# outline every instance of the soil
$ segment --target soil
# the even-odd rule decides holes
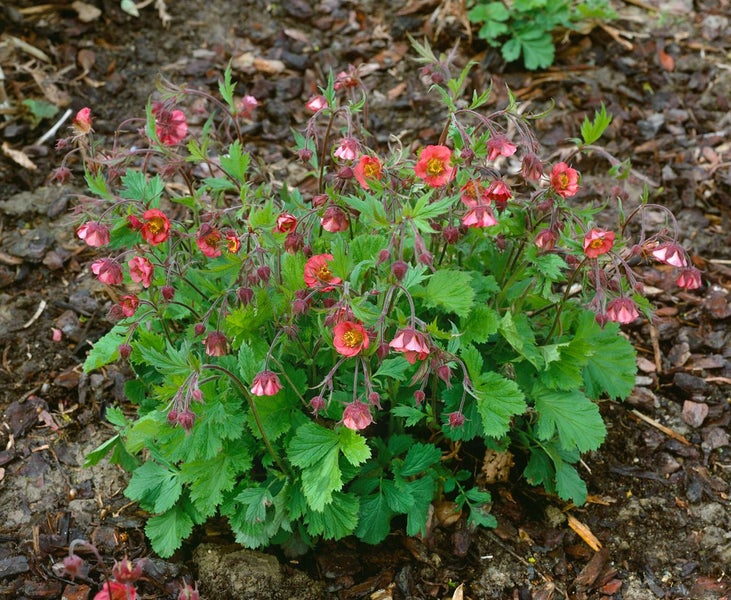
[[[722,599],[731,595],[731,444],[731,348],[729,292],[731,288],[731,112],[731,5],[728,0],[614,0],[618,19],[559,39],[555,67],[532,73],[502,62],[498,52],[466,34],[463,2],[456,0],[322,1],[198,0],[146,3],[137,19],[122,11],[116,0],[39,4],[31,0],[5,0],[0,15],[0,412],[0,598],[90,598],[102,581],[98,568],[72,584],[57,568],[73,538],[92,540],[105,559],[150,557],[139,586],[142,598],[175,598],[182,580],[198,580],[204,598],[299,598],[692,599]],[[677,215],[681,240],[703,272],[704,287],[692,292],[677,291],[670,271],[648,267],[644,284],[657,309],[654,320],[625,328],[638,350],[638,384],[628,402],[601,404],[610,433],[604,446],[584,459],[591,500],[583,507],[568,506],[514,479],[492,488],[497,530],[468,532],[461,522],[420,541],[396,533],[376,549],[349,540],[322,545],[299,559],[233,547],[223,523],[208,523],[172,560],[155,559],[144,539],[144,514],[124,498],[125,473],[105,463],[84,469],[84,456],[112,434],[103,417],[106,406],[125,405],[123,370],[111,368],[87,376],[80,366],[91,343],[110,326],[104,319],[109,298],[87,270],[95,256],[74,238],[71,212],[82,189],[80,174],[63,186],[50,180],[63,155],[53,147],[57,134],[41,139],[66,110],[92,106],[97,137],[109,137],[124,118],[141,115],[158,73],[180,84],[212,90],[230,60],[241,92],[254,95],[260,103],[247,145],[271,166],[272,177],[293,180],[290,130],[304,123],[303,103],[332,70],[364,64],[372,100],[372,130],[383,143],[396,134],[406,143],[434,143],[442,126],[438,105],[422,81],[406,33],[446,50],[458,43],[460,61],[477,60],[471,83],[478,89],[493,81],[493,105],[505,105],[507,86],[534,111],[556,104],[540,125],[540,137],[553,158],[563,155],[581,120],[604,104],[615,119],[606,136],[610,152],[633,163],[628,204],[636,203],[643,188]],[[607,164],[587,161],[578,165],[592,194],[601,197]],[[57,115],[43,117],[41,108],[57,107]]]

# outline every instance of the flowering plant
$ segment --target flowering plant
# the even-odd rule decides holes
[[[408,535],[426,534],[433,523],[431,505],[445,503],[471,525],[494,526],[487,481],[471,461],[486,452],[519,454],[525,480],[580,505],[588,491],[575,466],[583,453],[597,449],[607,433],[596,400],[627,397],[634,385],[634,350],[618,329],[649,309],[633,266],[648,258],[680,268],[679,285],[698,287],[701,278],[674,237],[672,214],[654,234],[646,227],[647,202],[621,219],[615,230],[593,222],[598,210],[579,206],[580,175],[570,164],[578,154],[603,152],[594,144],[611,120],[603,109],[583,123],[575,150],[560,163],[544,164],[531,124],[512,96],[506,108],[486,113],[489,91],[464,99],[469,68],[453,76],[452,55],[436,57],[427,46],[415,43],[426,77],[444,101],[447,118],[441,137],[414,154],[394,140],[389,150],[374,147],[367,129],[367,93],[356,68],[336,75],[306,106],[312,113],[304,132],[295,134],[296,156],[310,174],[301,189],[267,183],[253,169],[242,140],[242,122],[254,117],[255,98],[236,99],[229,69],[219,86],[220,98],[164,84],[162,100],[148,107],[142,138],[103,152],[94,145],[91,127],[73,139],[84,151],[87,182],[96,199],[86,198],[79,238],[110,253],[92,263],[92,271],[116,298],[109,312],[116,324],[92,349],[83,367],[88,372],[122,358],[138,376],[127,383],[126,394],[139,410],[133,418],[114,408],[106,412],[119,433],[88,457],[91,464],[106,456],[133,472],[125,494],[152,514],[145,529],[159,555],[170,556],[196,525],[217,514],[226,517],[238,542],[250,547],[355,536],[372,544],[385,539],[396,516]],[[181,107],[189,94],[203,96],[216,111],[193,136]],[[618,177],[627,165],[612,163]]]

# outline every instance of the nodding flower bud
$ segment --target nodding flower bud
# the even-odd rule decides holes
[[[463,414],[459,411],[448,414],[449,423],[450,427],[454,428],[462,426],[465,422],[465,418]]]
[[[197,323],[194,327],[194,335],[199,336],[206,332],[206,327],[205,325],[201,323]]]
[[[85,562],[80,556],[73,554],[72,555],[65,557],[63,561],[63,568],[66,574],[73,580],[78,576],[83,574],[85,567]]]
[[[471,164],[472,160],[474,159],[475,155],[474,151],[470,148],[469,148],[464,147],[461,151],[460,156],[468,165]]]
[[[292,232],[287,235],[284,241],[284,247],[285,251],[291,254],[295,254],[304,248],[304,239],[302,235],[296,232]]]
[[[131,354],[132,350],[132,349],[131,345],[124,343],[119,345],[119,354],[122,359],[128,359]]]
[[[391,264],[391,271],[394,277],[399,281],[403,280],[408,270],[408,264],[402,260],[398,260]]]
[[[391,255],[390,251],[387,249],[383,249],[379,252],[377,264],[381,264],[385,262],[390,259]]]
[[[413,395],[415,402],[417,407],[421,405],[421,404],[425,399],[425,393],[421,390],[416,390]]]
[[[136,560],[134,564],[125,557],[123,560],[115,562],[112,568],[112,575],[113,579],[123,584],[132,584],[142,576],[145,559]]]
[[[422,264],[429,266],[432,266],[433,262],[433,256],[431,252],[426,251],[421,253],[418,257],[418,261]]]
[[[173,287],[168,285],[161,287],[161,294],[166,301],[170,301],[174,297],[175,291]]]
[[[447,364],[441,364],[437,369],[437,374],[440,379],[446,384],[448,388],[451,388],[451,370]]]
[[[368,395],[368,399],[369,403],[375,406],[380,410],[381,409],[380,398],[379,394],[376,392],[370,392]]]
[[[298,151],[298,155],[300,159],[304,162],[309,162],[313,155],[313,151],[307,148],[303,148]]]
[[[292,313],[295,315],[302,315],[306,313],[308,309],[308,305],[306,301],[302,299],[297,298],[292,301]]]
[[[325,408],[326,403],[322,396],[314,396],[310,402],[310,406],[314,415],[316,415]]]
[[[167,420],[170,425],[174,426],[178,423],[178,419],[179,415],[178,411],[174,409],[172,409],[168,412],[167,416]]]
[[[442,234],[445,240],[448,244],[452,244],[456,243],[459,239],[460,235],[459,229],[452,225],[445,226],[442,231]]]
[[[344,180],[351,179],[354,177],[354,173],[353,169],[349,166],[343,166],[338,169],[337,174],[337,178]]]
[[[191,411],[189,409],[185,409],[184,411],[178,414],[177,421],[180,426],[187,432],[192,430],[195,420],[195,414]]]
[[[252,289],[247,287],[240,287],[237,291],[237,295],[239,299],[243,306],[246,306],[251,303],[254,297],[254,293]]]
[[[313,197],[311,202],[313,208],[318,208],[323,206],[327,203],[329,199],[326,194],[320,194]]]
[[[258,268],[256,272],[259,279],[262,283],[266,284],[269,280],[271,276],[271,268],[265,265]]]

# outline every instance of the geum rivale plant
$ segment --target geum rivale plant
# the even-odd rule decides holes
[[[576,467],[583,453],[597,449],[607,433],[596,400],[627,397],[633,386],[636,365],[632,346],[618,329],[649,308],[632,266],[649,257],[680,268],[679,285],[697,288],[701,278],[675,240],[672,217],[654,234],[645,228],[645,203],[610,230],[594,222],[598,209],[578,207],[579,173],[565,161],[545,165],[531,123],[512,97],[505,108],[486,112],[490,91],[463,99],[470,64],[453,78],[451,56],[435,57],[427,46],[416,44],[425,75],[444,101],[446,118],[442,136],[413,154],[395,139],[389,149],[372,147],[366,119],[367,94],[356,68],[338,74],[305,106],[312,112],[292,158],[308,171],[307,192],[262,180],[244,147],[241,124],[255,117],[255,98],[237,99],[228,69],[216,97],[166,84],[138,127],[144,141],[127,130],[110,149],[96,148],[90,122],[71,139],[85,156],[86,178],[94,197],[84,198],[79,237],[106,253],[90,266],[113,296],[111,331],[95,344],[84,365],[87,372],[119,359],[128,361],[136,376],[125,387],[137,415],[118,408],[106,411],[119,433],[88,457],[91,464],[108,455],[133,473],[124,494],[152,514],[145,530],[158,554],[169,556],[197,525],[216,515],[226,516],[237,541],[251,548],[354,536],[378,544],[396,526],[412,536],[429,532],[431,504],[446,502],[472,525],[494,526],[489,493],[474,476],[485,449],[515,453],[526,481],[580,505],[588,493]],[[606,156],[594,143],[611,120],[604,110],[583,123],[575,152]],[[182,107],[189,96],[206,99],[211,117],[192,136]],[[629,222],[639,223],[631,240]],[[612,163],[620,175],[627,165]]]

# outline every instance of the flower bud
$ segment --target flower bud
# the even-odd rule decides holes
[[[381,409],[380,398],[379,394],[376,392],[371,391],[368,395],[368,399],[369,403],[375,406],[379,409]]]
[[[441,364],[437,369],[437,375],[447,386],[449,389],[451,386],[451,370],[447,364]]]
[[[83,559],[79,555],[72,554],[72,555],[65,557],[63,561],[63,567],[66,574],[73,580],[78,576],[83,574],[85,563]]]
[[[121,358],[125,360],[128,359],[131,354],[132,350],[132,349],[131,345],[124,343],[119,345],[119,354]]]
[[[445,240],[448,244],[452,244],[456,243],[459,239],[460,233],[458,228],[452,225],[448,225],[442,230],[442,234]]]
[[[421,390],[416,390],[413,395],[415,402],[417,407],[421,405],[421,404],[425,399],[425,393]]]
[[[313,208],[318,208],[323,206],[327,203],[329,199],[326,194],[320,194],[312,197],[312,204]]]
[[[271,268],[265,265],[258,268],[256,272],[259,279],[261,283],[266,284],[269,280],[271,276]]]
[[[391,271],[393,275],[397,281],[402,281],[404,278],[408,270],[408,264],[402,260],[398,260],[391,264]]]
[[[163,297],[166,301],[170,301],[174,297],[175,291],[173,287],[168,285],[161,287],[161,293]]]
[[[295,299],[292,303],[292,313],[295,315],[302,315],[306,313],[308,309],[308,305],[306,301],[301,299]]]
[[[179,413],[177,420],[179,425],[187,432],[192,430],[195,420],[195,414],[191,411],[189,409],[185,409],[183,412]]]
[[[316,415],[325,408],[326,403],[322,396],[314,396],[310,402],[310,406],[314,415]]]
[[[167,420],[170,425],[174,426],[178,423],[178,419],[179,415],[178,411],[174,409],[172,409],[168,412],[167,416]]]
[[[304,162],[309,162],[313,156],[313,152],[309,149],[307,148],[303,148],[298,151],[298,155],[300,159]]]
[[[377,264],[381,264],[385,262],[390,259],[391,255],[390,251],[387,249],[383,249],[379,252]]]
[[[237,291],[237,295],[239,299],[243,306],[249,305],[252,301],[254,297],[254,293],[252,289],[248,287],[240,287]]]
[[[304,248],[304,239],[302,235],[296,232],[292,232],[287,235],[284,242],[284,247],[285,251],[291,254],[295,254]]]
[[[197,323],[194,327],[194,335],[199,336],[206,332],[206,327],[205,325],[201,323]]]
[[[463,425],[465,421],[465,417],[459,410],[448,415],[449,419],[449,423],[450,427],[454,428],[459,427]]]

